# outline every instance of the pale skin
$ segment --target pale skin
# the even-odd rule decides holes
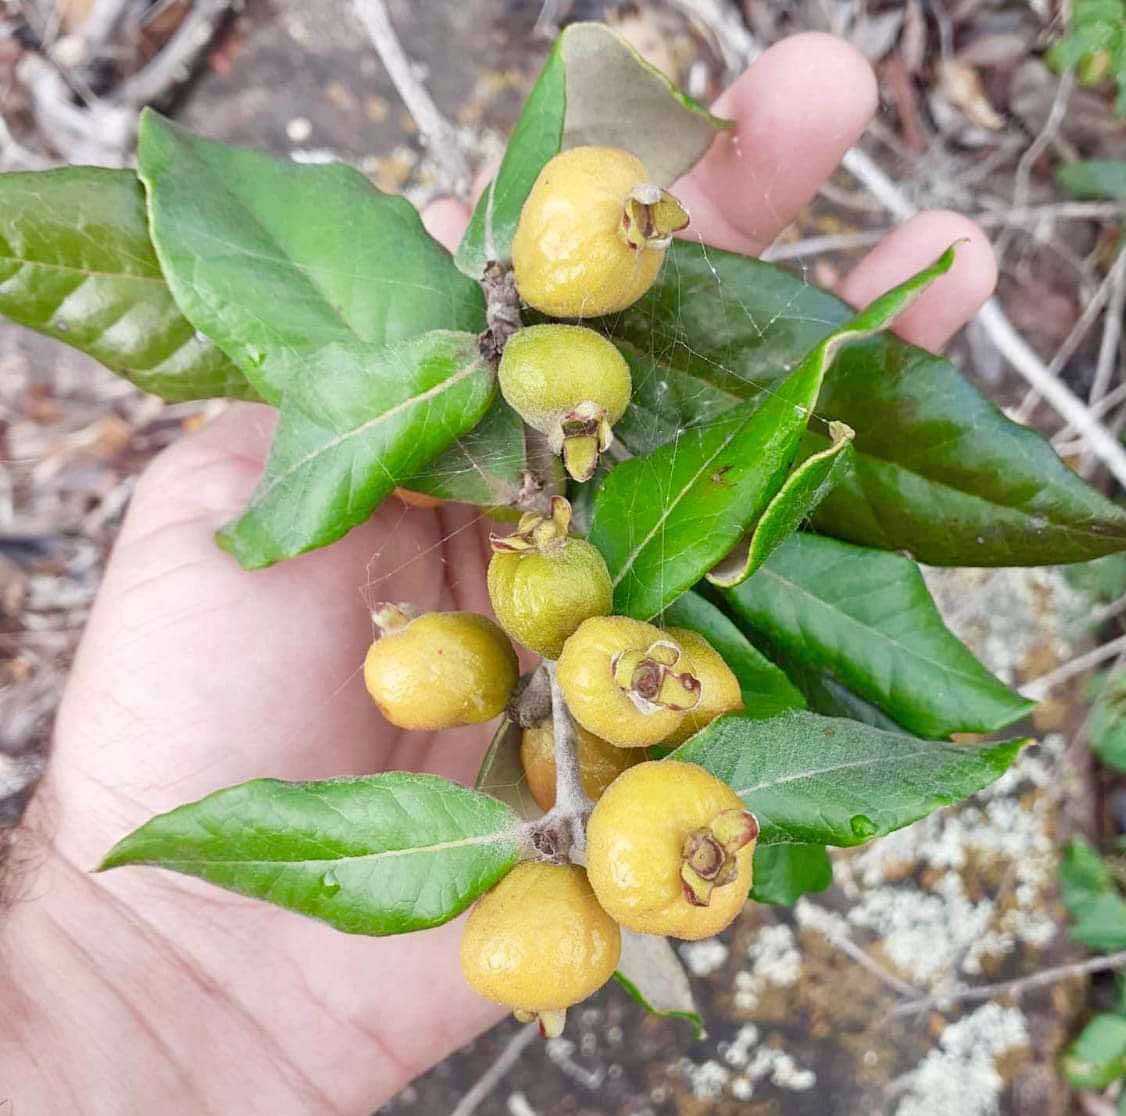
[[[89,874],[109,846],[149,817],[227,785],[264,775],[296,780],[397,769],[423,770],[470,783],[489,735],[477,728],[432,735],[403,733],[386,724],[366,696],[358,670],[373,632],[362,598],[410,601],[422,609],[488,609],[485,582],[488,526],[471,509],[405,510],[394,500],[332,547],[262,572],[246,573],[213,543],[212,532],[240,509],[260,473],[274,421],[266,407],[239,405],[161,454],[140,479],[63,698],[51,767],[28,812],[0,937],[0,1102],[11,1099],[16,1113],[193,1114],[365,1114],[439,1059],[494,1022],[503,1012],[471,992],[457,968],[460,921],[432,931],[384,940],[345,936],[322,924],[168,873],[141,868]],[[674,191],[693,215],[687,235],[746,254],[760,251],[793,218],[865,128],[876,108],[875,78],[860,55],[833,37],[807,33],[775,45],[725,93],[717,110],[738,123]],[[861,305],[931,261],[953,240],[968,237],[951,272],[926,292],[896,326],[902,337],[936,351],[975,313],[996,282],[992,252],[981,229],[957,214],[930,211],[897,228],[841,282],[840,295]],[[433,234],[452,248],[469,216],[464,205],[444,200],[424,215]]]

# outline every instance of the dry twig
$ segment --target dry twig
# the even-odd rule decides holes
[[[533,1023],[525,1026],[515,1034],[486,1071],[464,1095],[449,1116],[471,1116],[516,1063],[524,1050],[538,1035],[538,1025]]]
[[[891,1016],[903,1016],[915,1014],[937,1008],[944,1008],[957,1003],[978,1002],[1004,995],[1019,995],[1026,991],[1048,985],[1072,977],[1119,969],[1126,966],[1126,950],[1115,953],[1046,969],[1030,975],[1006,981],[983,985],[957,987],[947,992],[937,993],[898,1005],[890,1011]]]
[[[418,80],[411,62],[406,55],[397,36],[383,0],[354,0],[354,7],[401,98],[418,127],[421,138],[431,154],[442,176],[442,190],[461,198],[468,197],[471,182],[471,169],[464,146],[456,129],[440,112],[424,85]]]
[[[1033,700],[1040,700],[1057,686],[1106,660],[1126,652],[1126,634],[1101,645],[1086,653],[1069,660],[1046,674],[1032,680],[1021,687],[1021,692]]]

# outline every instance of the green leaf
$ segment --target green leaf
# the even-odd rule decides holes
[[[631,998],[649,1012],[659,1016],[686,1019],[692,1026],[694,1040],[704,1037],[703,1021],[697,1009],[689,980],[682,963],[668,939],[659,936],[635,933],[623,928],[621,932],[621,956],[615,978]]]
[[[1074,922],[1070,930],[1071,936],[1095,950],[1108,951],[1126,948],[1126,903],[1120,894],[1113,873],[1097,851],[1084,838],[1076,837],[1066,848],[1060,864],[1060,880],[1061,898]]]
[[[516,815],[525,820],[534,820],[543,816],[543,811],[535,801],[528,787],[520,755],[522,732],[520,726],[506,718],[502,720],[481,763],[474,785],[476,789],[490,795],[510,806]]]
[[[489,507],[512,505],[520,493],[526,468],[526,450],[523,421],[498,395],[480,422],[449,449],[430,462],[418,473],[403,480],[403,487],[441,499]]]
[[[627,149],[640,159],[654,182],[666,187],[692,167],[708,148],[717,129],[731,126],[680,92],[626,42],[603,24],[581,22],[569,25],[558,37],[510,138],[499,172],[480,198],[455,258],[464,273],[480,279],[489,261],[508,262],[521,209],[542,167],[559,151],[586,144]]]
[[[0,174],[0,312],[19,323],[85,352],[144,390],[171,401],[221,396],[255,399],[259,396],[221,350],[200,334],[179,311],[164,280],[149,237],[142,188],[132,171],[70,166],[52,171]]]
[[[259,568],[334,541],[368,517],[391,491],[474,425],[489,405],[495,384],[492,372],[480,359],[476,335],[435,330],[419,338],[388,347],[330,344],[305,356],[310,382],[288,394],[264,474],[241,517],[218,533],[217,542],[236,556],[243,568]]]
[[[1079,563],[1066,567],[1063,572],[1068,582],[1082,592],[1098,601],[1109,603],[1116,601],[1126,593],[1126,554],[1113,554],[1089,562]]]
[[[299,783],[260,779],[227,788],[154,818],[115,845],[102,862],[100,870],[131,864],[145,864],[195,876],[224,888],[320,919],[347,933],[386,935],[432,927],[451,920],[511,869],[518,857],[517,820],[505,804],[432,775],[392,772],[371,776]]]
[[[755,848],[753,868],[753,883],[750,898],[756,902],[777,905],[792,905],[802,894],[823,891],[832,884],[832,865],[824,845],[803,844],[760,845]]]
[[[1070,1084],[1077,1088],[1102,1089],[1126,1075],[1126,1016],[1104,1013],[1093,1017],[1066,1050],[1061,1061],[1061,1070]]]
[[[871,550],[803,532],[792,536],[751,579],[724,595],[733,613],[771,649],[779,646],[788,656],[828,671],[855,693],[879,706],[899,724],[920,735],[943,737],[955,732],[991,732],[1017,721],[1036,705],[1008,689],[979,662],[943,622],[915,562],[896,554]]]
[[[707,581],[721,587],[735,587],[752,575],[766,560],[816,509],[824,499],[844,478],[852,468],[851,444],[855,433],[842,423],[830,423],[832,445],[821,451],[813,454],[792,471],[779,491],[771,500],[751,530],[737,546],[707,574]]]
[[[672,759],[699,764],[730,785],[759,820],[761,845],[793,843],[852,846],[887,834],[986,787],[1008,769],[1025,741],[1016,740],[979,746],[953,745],[885,732],[857,722],[820,716],[806,711],[791,711],[766,722],[735,714],[719,718],[674,752]]]
[[[954,261],[953,246],[929,267],[887,293],[817,344],[776,390],[762,394],[649,454],[618,465],[598,491],[590,539],[605,556],[615,588],[615,612],[648,620],[698,580],[733,548],[749,524],[755,521],[781,487],[817,400],[825,374],[840,348],[884,327]]]
[[[770,718],[789,709],[803,708],[805,704],[801,694],[782,670],[766,658],[751,644],[730,619],[706,599],[693,592],[687,592],[665,609],[662,620],[664,626],[685,628],[698,632],[717,650],[739,680],[746,717]]]
[[[1060,165],[1056,171],[1056,181],[1061,190],[1075,197],[1087,199],[1117,199],[1126,200],[1126,160],[1077,160]]]
[[[198,137],[147,109],[142,117],[139,142],[140,176],[148,191],[152,235],[163,272],[183,313],[234,360],[264,397],[276,404],[290,380],[323,374],[324,368],[306,365],[312,353],[331,345],[382,345],[409,339],[434,329],[478,331],[484,327],[483,295],[478,285],[458,272],[447,252],[427,235],[415,210],[406,199],[380,194],[361,173],[343,165],[300,165]]]
[[[817,529],[864,545],[907,551],[929,564],[989,566],[1053,564],[1080,561],[1126,549],[1126,513],[1075,476],[1040,434],[1009,421],[945,360],[884,334],[841,351],[826,377],[817,414],[846,423],[856,431],[854,470],[822,504],[813,519]],[[615,430],[630,452],[644,455],[745,400],[775,388],[805,354],[853,313],[841,300],[770,264],[687,241],[674,241],[654,288],[632,308],[600,323],[630,362],[634,377],[634,400]],[[827,447],[829,439],[811,430],[801,452],[806,455]]]
[[[1089,723],[1090,749],[1105,763],[1119,770],[1126,770],[1126,669],[1115,672],[1108,672],[1098,677]]]

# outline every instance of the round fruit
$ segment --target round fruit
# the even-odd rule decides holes
[[[523,645],[549,659],[557,659],[567,638],[589,617],[607,614],[612,604],[612,585],[606,564],[600,552],[586,540],[568,535],[572,509],[564,497],[553,497],[550,517],[531,512],[521,519],[514,534],[504,537],[492,536],[493,555],[488,568],[487,583],[490,600],[496,616],[507,633]]]
[[[623,771],[644,759],[645,753],[635,749],[618,748],[588,731],[580,725],[576,727],[578,743],[577,751],[582,789],[590,801],[597,801],[606,789]],[[556,786],[556,772],[553,723],[550,719],[523,730],[520,758],[530,792],[538,805],[546,812],[555,804]]]
[[[530,326],[517,331],[508,341],[500,360],[498,378],[502,395],[530,426],[546,435],[552,453],[562,454],[566,468],[576,480],[585,481],[593,474],[599,454],[612,444],[612,426],[625,411],[631,395],[631,378],[628,364],[615,346],[599,333],[586,327],[554,323]]]
[[[634,155],[617,148],[585,146],[572,148],[555,156],[543,167],[524,204],[511,249],[518,292],[524,301],[549,316],[574,318],[598,316],[622,310],[637,301],[654,282],[672,234],[688,225],[688,215],[672,196],[651,183],[643,165]]]
[[[475,905],[466,924],[461,945],[461,966],[468,983],[483,997],[515,1009],[519,1018],[530,1019],[538,1016],[544,1034],[557,1035],[562,1029],[566,1008],[593,994],[613,975],[620,957],[620,929],[598,903],[582,869],[573,865],[555,866],[537,862],[521,862]]]
[[[372,615],[384,634],[370,646],[364,665],[364,680],[370,694],[388,721],[404,729],[434,730],[488,721],[503,711],[517,680],[517,660],[511,645],[501,629],[490,619],[470,612],[437,612],[418,615],[407,605],[381,605]]]
[[[699,682],[685,667],[679,645],[654,626],[630,618],[605,616],[587,619],[565,643],[558,663],[557,678],[571,715],[584,728],[618,747],[645,747],[662,741],[676,729],[685,715],[699,700]]]
[[[681,646],[690,670],[700,683],[700,699],[697,705],[686,713],[684,719],[663,743],[670,745],[681,743],[705,727],[719,716],[741,710],[743,706],[741,687],[737,678],[720,655],[702,635],[687,629],[669,628],[666,633]]]
[[[623,773],[606,791],[593,810],[587,829],[587,859],[589,879],[601,905],[618,923],[634,931],[693,940],[718,934],[737,917],[749,895],[758,824],[732,789],[698,765],[664,760],[639,764]]]

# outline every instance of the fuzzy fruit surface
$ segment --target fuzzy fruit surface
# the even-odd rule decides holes
[[[534,862],[521,862],[475,905],[466,924],[461,945],[461,966],[466,979],[479,994],[492,1001],[527,1013],[565,1009],[595,992],[613,975],[620,957],[620,929],[599,904],[583,870],[575,865],[557,866]]]
[[[664,248],[632,248],[620,234],[625,205],[632,191],[650,181],[643,164],[636,157],[620,149],[588,146],[569,149],[555,156],[542,169],[523,206],[512,247],[517,290],[524,301],[549,316],[568,318],[594,317],[624,309],[639,299],[653,284],[664,258]]]
[[[625,617],[603,616],[586,620],[565,643],[558,664],[558,681],[570,712],[579,725],[619,748],[644,747],[662,742],[677,728],[685,715],[682,710],[663,708],[643,712],[614,680],[614,662],[624,652],[639,652],[668,637],[661,630],[650,624]]]
[[[387,720],[403,729],[436,730],[488,721],[502,712],[516,683],[518,671],[515,653],[507,637],[492,620],[471,612],[436,612],[421,615],[399,629],[385,634],[371,645],[364,662],[364,677],[367,690]]]
[[[490,601],[500,623],[508,634],[526,647],[550,659],[557,659],[567,638],[588,618],[609,613],[612,601],[612,585],[605,561],[599,551],[584,539],[570,537],[561,540],[545,551],[494,553],[488,568],[487,583]]]
[[[708,825],[723,811],[744,809],[741,801],[730,787],[697,765],[664,760],[642,763],[626,771],[608,788],[593,810],[587,828],[587,855],[589,880],[603,908],[621,925],[637,932],[695,940],[718,934],[736,918],[748,898],[752,880],[753,840],[736,853],[737,878],[712,892],[708,906],[694,906],[685,895],[680,875],[683,842],[690,833]]]
[[[525,327],[512,336],[505,347],[498,370],[498,383],[505,399],[529,425],[559,442],[550,448],[559,453],[562,437],[559,427],[563,418],[581,404],[589,402],[604,411],[606,419],[611,425],[620,419],[630,401],[631,377],[628,364],[614,344],[594,330],[575,325],[549,323]]]
[[[578,741],[577,752],[582,789],[590,801],[597,801],[612,782],[626,769],[645,759],[645,753],[639,750],[618,748],[577,725],[576,730]],[[554,734],[551,719],[524,730],[521,743],[520,756],[529,789],[536,803],[546,812],[554,805],[556,793],[556,766],[554,752]]]
[[[720,655],[702,635],[688,629],[668,628],[666,634],[680,645],[686,657],[688,668],[701,684],[699,704],[685,713],[684,719],[663,743],[670,745],[680,744],[722,715],[741,710],[744,705],[739,681]]]

